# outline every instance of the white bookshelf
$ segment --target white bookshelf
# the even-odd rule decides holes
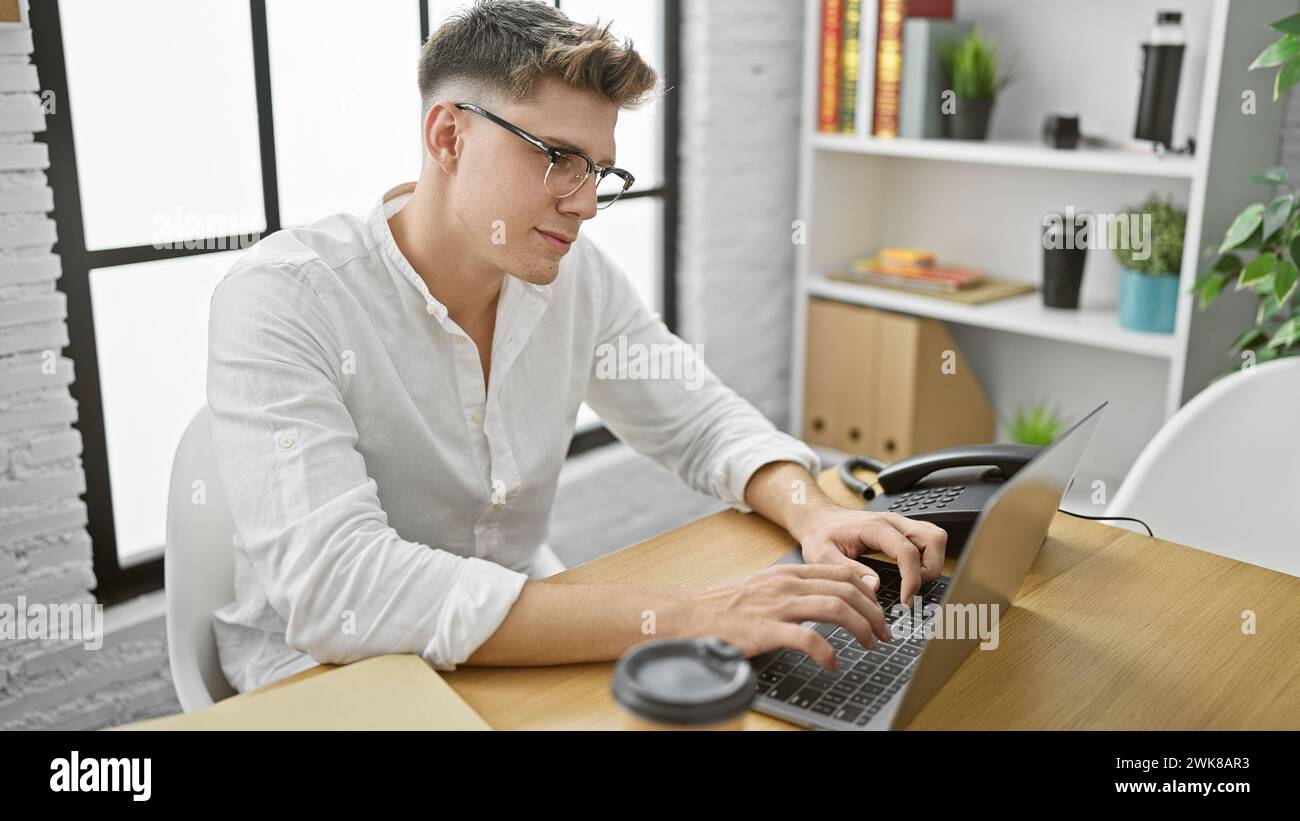
[[[879,138],[858,134],[827,134],[817,131],[821,0],[806,0],[806,35],[798,213],[807,241],[797,247],[792,430],[802,432],[804,357],[808,299],[821,298],[945,321],[1001,418],[1023,402],[1047,398],[1075,420],[1106,399],[1112,407],[1078,479],[1105,478],[1110,496],[1146,443],[1174,412],[1232,363],[1226,355],[1233,338],[1250,324],[1254,303],[1248,294],[1229,294],[1209,311],[1200,313],[1187,293],[1210,261],[1201,252],[1216,243],[1240,208],[1273,195],[1248,181],[1249,172],[1276,162],[1284,102],[1272,103],[1273,71],[1245,71],[1254,56],[1276,37],[1266,24],[1300,10],[1297,0],[955,0],[956,19],[974,23],[1015,60],[1020,78],[999,97],[989,142]],[[1175,333],[1155,334],[1128,331],[1118,324],[1119,264],[1110,251],[1089,250],[1080,311],[1045,308],[1038,293],[977,306],[829,279],[826,275],[889,244],[930,248],[945,262],[983,269],[1002,279],[1042,284],[1042,218],[1071,206],[1078,212],[1122,213],[1154,191],[1167,194],[1189,209]],[[1196,156],[1161,156],[1121,150],[1058,151],[1044,146],[1038,136],[1049,113],[1079,113],[1085,134],[1117,139],[1130,137],[1137,108],[1139,45],[1160,10],[1181,10],[1188,38],[1174,141],[1196,138]],[[1242,94],[1251,89],[1257,97],[1254,115],[1242,113]]]
[[[1113,308],[1082,308],[1077,311],[1065,311],[1044,307],[1040,294],[1018,296],[980,306],[971,306],[900,291],[866,287],[818,276],[810,279],[807,289],[810,296],[977,327],[1170,360],[1174,352],[1174,341],[1171,335],[1140,333],[1120,328]]]
[[[963,142],[946,140],[866,137],[847,135],[815,133],[812,138],[815,149],[878,156],[1014,167],[1191,179],[1196,173],[1196,159],[1181,155],[1158,156],[1136,152],[1082,148],[1072,151],[1061,151],[1031,141]]]

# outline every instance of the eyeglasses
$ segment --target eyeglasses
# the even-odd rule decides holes
[[[472,111],[525,140],[545,153],[551,161],[543,181],[544,189],[557,199],[564,199],[576,193],[592,175],[596,175],[597,206],[599,210],[607,209],[633,186],[635,177],[625,170],[613,167],[601,168],[585,153],[576,149],[556,147],[474,104],[458,103],[455,108]]]

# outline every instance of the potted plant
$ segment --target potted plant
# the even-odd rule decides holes
[[[1131,241],[1122,245],[1113,235],[1116,225],[1111,224],[1111,245],[1123,268],[1119,302],[1119,315],[1121,326],[1133,330],[1172,334],[1176,317],[1187,211],[1159,194],[1153,194],[1141,206],[1126,209],[1141,216],[1145,227],[1145,216],[1150,215],[1150,226],[1145,247],[1137,248],[1141,243]]]
[[[999,57],[997,47],[985,39],[977,28],[964,38],[948,44],[942,49],[941,58],[951,82],[951,88],[956,98],[953,113],[943,121],[947,137],[967,140],[983,140],[987,137],[992,112],[998,92],[1011,80],[1009,74],[999,74]]]
[[[1285,168],[1276,167],[1250,175],[1253,181],[1274,190],[1275,196],[1269,201],[1251,204],[1234,219],[1217,251],[1218,255],[1209,273],[1199,278],[1193,290],[1203,311],[1211,305],[1230,281],[1235,281],[1235,289],[1250,291],[1259,299],[1254,324],[1237,338],[1231,349],[1233,355],[1258,362],[1300,355],[1300,303],[1295,297],[1300,259],[1300,205]],[[1279,67],[1274,90],[1274,101],[1300,79],[1300,13],[1273,23],[1271,27],[1284,35],[1258,56],[1250,69]]]
[[[1066,430],[1067,424],[1051,403],[1043,401],[1031,403],[1016,410],[1010,419],[1005,421],[1008,434],[1012,441],[1017,444],[1044,446],[1052,444]]]

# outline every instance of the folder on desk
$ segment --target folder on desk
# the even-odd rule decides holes
[[[386,655],[331,669],[307,678],[234,696],[201,711],[137,723],[118,729],[149,730],[487,730],[491,729],[423,659],[414,655]]]

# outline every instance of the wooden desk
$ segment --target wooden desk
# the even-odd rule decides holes
[[[1300,579],[1131,532],[1058,514],[1014,608],[1002,616],[998,650],[973,653],[910,725],[910,729],[1300,729]],[[547,583],[639,583],[697,587],[770,565],[795,543],[786,532],[757,516],[725,511],[552,577]],[[609,691],[611,663],[539,668],[464,668],[442,676],[494,729],[615,729],[622,716]],[[835,500],[847,506],[862,506],[829,470],[818,481]],[[751,712],[746,724],[749,729],[794,729],[789,723]],[[1256,633],[1244,635],[1245,612],[1254,612]],[[330,668],[317,668],[298,675],[313,675]]]

